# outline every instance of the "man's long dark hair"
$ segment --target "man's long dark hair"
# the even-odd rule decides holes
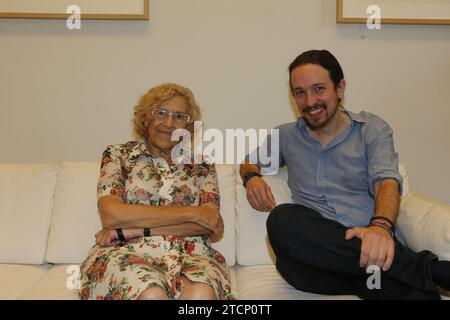
[[[306,51],[301,54],[290,64],[289,69],[290,78],[294,69],[300,66],[308,64],[315,64],[319,65],[328,71],[336,90],[342,78],[344,80],[344,74],[342,69],[338,61],[333,54],[326,50],[309,50],[311,51]],[[293,91],[292,84],[290,80],[291,91]]]

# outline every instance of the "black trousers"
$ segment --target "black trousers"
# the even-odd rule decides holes
[[[381,289],[370,289],[367,285],[368,280],[373,274],[367,274],[364,268],[359,267],[361,240],[356,237],[350,240],[345,240],[345,233],[348,228],[338,222],[325,218],[316,211],[298,204],[283,204],[274,208],[270,214],[267,221],[268,236],[277,258],[276,263],[277,269],[287,282],[297,289],[314,293],[332,295],[356,295],[364,299],[440,299],[436,286],[432,280],[430,263],[438,257],[429,251],[424,251],[416,253],[395,240],[395,257],[391,267],[388,271],[379,273]]]

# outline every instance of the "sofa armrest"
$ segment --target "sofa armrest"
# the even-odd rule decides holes
[[[398,239],[412,250],[418,252],[424,250],[428,250],[436,254],[442,260],[450,260],[450,207],[419,193],[413,192],[402,198],[399,215],[397,221]]]

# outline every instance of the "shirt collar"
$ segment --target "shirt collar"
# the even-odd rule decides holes
[[[365,123],[367,121],[359,114],[357,114],[347,110],[344,111],[349,115],[353,122]]]
[[[131,161],[135,161],[141,157],[142,156],[148,156],[152,158],[156,158],[148,151],[147,144],[147,140],[140,140],[131,150],[129,154],[129,160]]]
[[[140,140],[132,147],[128,155],[128,160],[132,162],[136,162],[141,156],[146,156],[152,159],[152,161],[158,161],[163,160],[161,157],[153,155],[148,151],[148,140]],[[184,157],[181,155],[191,155],[193,150],[185,146],[187,149],[186,153],[183,153],[180,149],[180,156],[177,160],[182,164],[192,164],[193,159]],[[208,157],[206,158],[196,152],[195,151],[196,160],[200,159],[204,162],[213,161]]]

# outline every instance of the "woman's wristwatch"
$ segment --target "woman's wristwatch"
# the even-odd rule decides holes
[[[116,228],[116,233],[119,240],[121,244],[124,244],[126,241],[126,239],[123,233],[123,230],[119,228],[117,230]]]
[[[150,228],[144,228],[144,237],[150,237],[151,235],[151,233]]]

